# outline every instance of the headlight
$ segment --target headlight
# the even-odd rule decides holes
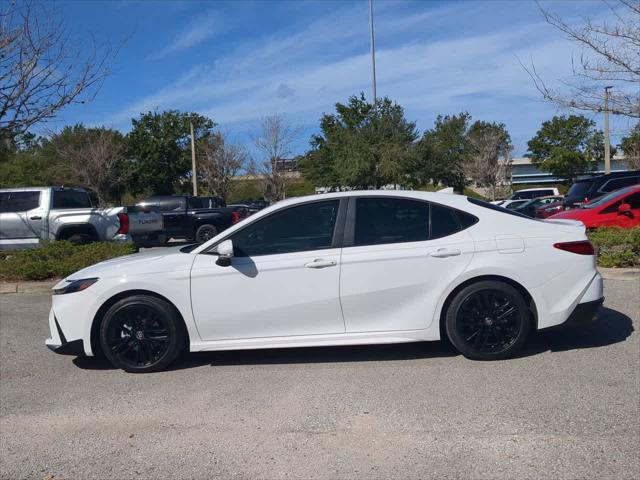
[[[54,295],[66,294],[78,292],[84,290],[98,281],[98,278],[89,278],[87,279],[82,279],[69,281],[69,283],[63,287],[52,290]]]

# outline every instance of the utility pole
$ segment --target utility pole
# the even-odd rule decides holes
[[[372,102],[374,106],[377,101],[376,88],[376,78],[375,55],[374,28],[373,25],[373,0],[369,0],[369,13],[370,35],[371,58],[372,64]]]
[[[605,167],[605,174],[609,174],[611,171],[610,151],[609,128],[608,104],[609,96],[609,90],[614,87],[610,86],[606,86],[604,90],[604,151],[605,159],[604,157]]]
[[[192,173],[193,193],[194,197],[198,195],[197,184],[196,161],[195,147],[194,130],[193,123],[190,119],[190,130],[191,142],[192,164]]]

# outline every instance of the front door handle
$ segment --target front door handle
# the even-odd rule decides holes
[[[319,259],[315,259],[311,262],[307,263],[304,265],[306,268],[310,268],[317,269],[329,267],[337,265],[337,261]]]
[[[458,249],[440,248],[435,251],[430,253],[430,256],[438,258],[444,258],[461,255],[462,251]]]
[[[35,215],[28,218],[31,220],[41,220],[42,218],[41,216]]]

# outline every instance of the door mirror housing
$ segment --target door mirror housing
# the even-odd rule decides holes
[[[231,261],[233,257],[234,253],[233,244],[232,240],[226,240],[217,245],[216,250],[218,257],[215,263],[220,266],[227,267],[231,265]]]
[[[619,206],[617,211],[619,215],[622,215],[631,216],[631,208],[630,204],[624,203],[623,203]]]

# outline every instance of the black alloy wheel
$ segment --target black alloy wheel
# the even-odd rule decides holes
[[[182,330],[176,321],[174,308],[166,302],[152,296],[136,295],[116,302],[106,313],[101,326],[100,342],[104,354],[113,365],[130,372],[148,372],[162,370],[172,362],[180,353],[184,344]]]
[[[456,348],[469,359],[488,360],[505,358],[513,355],[519,350],[529,334],[531,323],[530,313],[526,303],[520,292],[510,285],[495,281],[484,281],[470,285],[459,292],[450,304],[446,319],[446,327],[449,338]]]
[[[218,234],[217,228],[213,225],[209,224],[204,224],[199,227],[196,232],[195,238],[198,243],[204,243],[214,237]]]

